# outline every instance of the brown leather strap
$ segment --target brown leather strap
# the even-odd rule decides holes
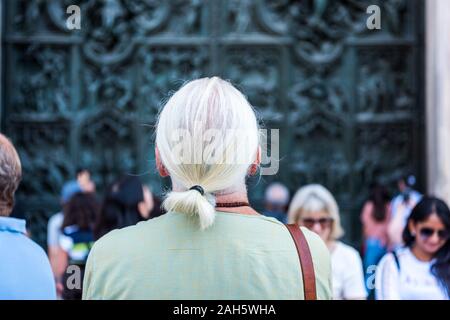
[[[290,233],[295,243],[297,250],[300,262],[302,272],[304,291],[304,296],[305,300],[317,300],[316,291],[316,285],[314,267],[311,253],[306,239],[303,233],[300,228],[297,224],[287,224],[286,226]]]
[[[216,203],[216,208],[227,208],[244,207],[248,207],[251,205],[247,202],[232,202],[228,203]]]

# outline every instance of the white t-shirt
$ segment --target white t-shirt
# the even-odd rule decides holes
[[[403,205],[404,200],[404,196],[401,194],[397,196],[392,200],[391,207],[391,220],[389,226],[389,235],[391,246],[392,248],[397,249],[403,247],[402,233],[407,223],[407,221],[413,208],[421,199],[422,195],[416,191],[411,190],[409,203],[407,206]]]
[[[421,200],[422,196],[420,193],[414,190],[411,190],[410,195],[410,200],[409,200],[412,205],[408,206],[406,211],[399,211],[400,204],[401,205],[404,201],[404,197],[402,194],[398,195],[392,200],[391,207],[391,214],[393,218],[400,212],[402,215],[403,226],[405,226],[407,222],[407,220],[414,206]]]
[[[62,212],[58,212],[51,217],[48,222],[47,233],[47,243],[48,247],[50,247],[59,246],[60,238],[60,237],[62,233],[61,228],[63,223],[64,217],[63,213]]]
[[[376,273],[375,282],[376,287],[375,290],[377,300],[447,300],[448,298],[444,288],[439,283],[437,278],[432,274],[430,269],[434,261],[427,262],[421,261],[416,258],[409,248],[403,248],[396,251],[399,260],[400,270],[398,268],[392,253],[386,254],[379,263]]]
[[[332,274],[333,286],[333,298],[337,300],[340,299],[357,299],[366,298],[367,294],[364,283],[364,279],[362,263],[359,253],[353,248],[341,242],[336,242],[335,247],[331,253]]]

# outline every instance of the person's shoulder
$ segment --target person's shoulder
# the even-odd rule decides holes
[[[48,299],[52,300],[56,298],[55,283],[54,285],[53,274],[48,256],[42,247],[37,243],[24,234],[20,234],[20,238],[16,238],[14,246],[20,246],[20,250],[21,254],[17,258],[19,262],[18,270],[32,266],[32,272],[24,276],[24,278],[30,284],[34,284],[39,286],[39,290],[38,299]]]
[[[283,212],[269,211],[265,211],[261,213],[264,217],[273,218],[274,218],[283,223],[286,219],[287,218],[286,214],[282,213]]]
[[[370,199],[369,199],[364,203],[363,208],[363,209],[371,211],[369,210],[373,210],[374,206],[374,202]]]
[[[281,222],[277,217],[271,216],[267,216],[262,214],[256,217],[258,218],[256,219],[257,223],[264,225],[270,228],[274,228],[276,229],[283,230],[287,229],[285,223]]]
[[[319,235],[305,227],[301,226],[300,228],[305,237],[306,238],[309,245],[316,245],[320,246],[324,245],[325,247],[325,244]]]
[[[400,248],[393,251],[389,252],[384,255],[381,259],[378,265],[378,268],[382,269],[395,267],[395,269],[399,269],[397,267],[397,263],[395,258],[396,256],[399,261],[404,259],[409,253],[409,249],[407,248]]]
[[[363,225],[364,225],[373,220],[372,213],[374,209],[374,205],[373,201],[369,199],[364,204],[361,210],[360,217],[359,217]]]
[[[394,198],[392,198],[391,203],[392,206],[398,205],[402,200],[403,198],[402,194],[399,193],[394,196]]]
[[[313,261],[314,268],[316,280],[316,285],[318,298],[327,300],[332,298],[332,279],[331,260],[330,253],[326,245],[320,236],[304,227],[300,227],[308,243]]]
[[[58,212],[50,217],[48,221],[48,226],[54,227],[58,227],[58,226],[62,225],[64,218],[64,216],[62,212]]]
[[[93,251],[114,250],[112,251],[118,250],[123,247],[136,241],[142,240],[142,236],[152,236],[153,232],[151,230],[156,231],[161,224],[167,219],[167,215],[165,214],[149,220],[140,222],[135,225],[113,230],[104,235],[99,239],[95,243],[93,247]]]
[[[254,215],[249,215],[232,213],[220,211],[216,211],[216,222],[218,227],[223,226],[222,222],[228,221],[226,225],[230,226],[231,225],[238,227],[236,230],[243,232],[247,229],[251,229],[255,232],[266,233],[270,232],[274,236],[285,233],[287,229],[285,224],[274,217],[268,216],[262,214]]]
[[[48,262],[47,254],[46,253],[42,247],[34,241],[25,235],[21,235],[20,240],[18,238],[18,242],[19,240],[23,249],[26,250],[27,254],[22,256],[32,259],[34,263],[43,262]]]
[[[399,261],[413,257],[413,253],[411,251],[408,247],[402,247],[395,250],[395,253],[395,254],[399,260]],[[392,251],[391,254],[394,259],[394,254]]]
[[[311,231],[305,227],[301,227],[302,232],[304,235],[307,241],[314,259],[314,257],[316,257],[321,259],[330,260],[330,255],[329,251],[324,242],[315,232]]]

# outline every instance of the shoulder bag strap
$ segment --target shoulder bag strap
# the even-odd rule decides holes
[[[313,262],[309,246],[305,237],[299,226],[296,224],[287,224],[286,226],[290,233],[295,243],[297,250],[300,262],[302,272],[304,291],[304,296],[305,300],[317,300],[316,291],[316,284],[314,268]]]
[[[400,270],[400,265],[399,258],[395,250],[393,250],[392,253],[396,266],[398,270],[399,272]]]

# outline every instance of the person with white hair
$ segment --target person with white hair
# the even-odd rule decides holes
[[[362,262],[358,252],[353,248],[338,240],[344,233],[340,222],[339,209],[336,201],[331,193],[323,186],[316,184],[301,187],[294,196],[289,208],[288,215],[289,223],[296,223],[309,229],[319,235],[326,244],[331,254],[333,290],[333,298],[337,300],[340,299],[366,299],[367,293],[365,288]]]
[[[265,208],[264,215],[270,217],[276,218],[278,220],[283,223],[287,223],[287,217],[286,212],[289,201],[289,192],[288,188],[284,185],[278,182],[274,182],[269,185],[265,191],[265,199],[264,197],[265,204]]]
[[[216,77],[199,79],[186,83],[170,98],[160,113],[157,125],[155,153],[157,168],[162,177],[171,177],[172,189],[166,196],[163,206],[168,212],[164,215],[123,229],[112,231],[95,243],[88,258],[84,282],[83,299],[303,299],[311,294],[302,278],[312,268],[302,267],[296,246],[285,225],[276,220],[259,214],[249,206],[245,181],[247,176],[256,174],[260,161],[260,147],[258,123],[254,112],[244,95],[228,82]],[[331,299],[331,266],[327,248],[317,235],[303,228],[303,233],[312,257],[314,274],[309,273],[316,285],[313,293],[319,299]]]

